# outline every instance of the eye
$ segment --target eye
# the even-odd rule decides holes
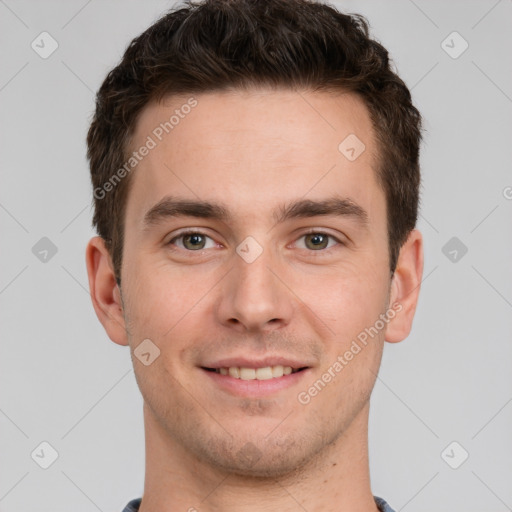
[[[335,245],[343,243],[335,237],[326,233],[318,232],[310,232],[300,237],[299,240],[304,239],[304,243],[302,247],[298,241],[298,248],[304,248],[309,249],[315,251],[319,251],[330,248]]]
[[[215,243],[212,238],[200,232],[196,231],[188,231],[180,234],[169,241],[169,245],[175,245],[180,248],[191,251],[198,251],[215,247]],[[208,245],[208,240],[210,242]]]

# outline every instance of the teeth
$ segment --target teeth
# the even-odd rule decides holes
[[[229,375],[232,377],[236,378],[240,378],[240,369],[237,367],[230,367],[228,370]]]
[[[288,366],[277,365],[270,367],[271,366],[254,369],[254,368],[239,367],[219,368],[214,371],[223,375],[228,375],[234,378],[238,378],[242,380],[268,380],[274,378],[278,378],[284,375],[288,375],[297,371]]]
[[[275,377],[282,377],[284,374],[284,369],[282,365],[277,365],[279,366],[273,366],[272,369],[272,376]]]
[[[256,377],[256,370],[252,368],[245,368],[241,367],[240,370],[240,379],[245,380],[254,380]]]
[[[270,367],[265,367],[261,368],[258,368],[255,373],[256,379],[261,380],[265,380],[272,379],[273,377],[272,368]]]

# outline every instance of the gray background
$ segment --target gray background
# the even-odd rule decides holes
[[[128,42],[159,17],[173,2],[75,0],[56,2],[0,0],[1,74],[0,82],[1,154],[0,223],[2,235],[0,290],[2,356],[0,360],[0,512],[23,512],[41,510],[85,512],[121,510],[127,501],[142,494],[144,473],[142,401],[134,379],[128,349],[111,343],[95,316],[88,293],[84,249],[91,235],[91,195],[85,152],[85,135],[94,105],[94,94],[109,69],[119,60]],[[426,261],[421,296],[412,335],[403,343],[386,345],[381,372],[373,395],[370,428],[371,475],[374,494],[383,496],[398,511],[500,512],[512,509],[512,319],[512,182],[510,145],[512,141],[512,1],[435,2],[402,0],[384,2],[350,1],[337,3],[343,10],[368,15],[374,35],[388,48],[424,116],[426,132],[422,156],[423,182],[420,227],[426,240]],[[60,47],[45,60],[30,47],[43,30],[49,32]],[[47,470],[39,467],[51,454],[38,446],[46,440],[60,455]],[[45,236],[58,248],[41,262],[46,241],[39,242]],[[463,459],[465,449],[470,457],[456,469]],[[470,47],[459,56],[466,40]]]

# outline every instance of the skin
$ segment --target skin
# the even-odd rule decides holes
[[[390,276],[385,195],[376,178],[378,149],[368,111],[362,101],[352,94],[282,90],[257,89],[195,95],[198,105],[136,166],[127,203],[121,289],[116,285],[111,260],[101,237],[90,240],[86,257],[92,301],[97,314],[111,340],[133,350],[146,338],[160,349],[160,354],[148,367],[133,356],[134,370],[143,397],[146,440],[146,479],[141,511],[297,511],[300,505],[309,512],[325,511],[377,512],[370,488],[367,439],[369,400],[379,368],[384,342],[401,342],[410,331],[417,302],[423,266],[422,235],[414,229],[401,250],[394,276]],[[261,358],[268,354],[292,357],[310,366],[293,385],[266,396],[243,397],[219,387],[201,365],[227,357]],[[176,198],[222,203],[233,216],[228,221],[190,217],[167,218],[145,230],[143,219],[147,211],[168,194]],[[352,215],[320,215],[277,222],[272,212],[281,205],[302,199],[323,200],[335,196],[349,198],[367,212],[366,225]],[[394,303],[401,310],[306,405],[298,400],[298,393],[306,391],[348,350],[358,334],[373,325]],[[189,99],[187,95],[148,105],[139,119],[131,146],[138,149],[154,129]],[[367,149],[351,162],[338,149],[338,145],[350,134],[356,134]],[[235,250],[250,235],[264,251],[249,264]],[[191,226],[207,236],[203,250],[198,250],[178,234]],[[306,234],[309,229],[334,236],[320,250]]]

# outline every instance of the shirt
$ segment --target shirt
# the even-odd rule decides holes
[[[375,501],[380,512],[394,512],[394,510],[389,506],[385,500],[379,497],[374,496]],[[142,497],[134,500],[130,501],[123,511],[124,512],[138,512],[141,503]]]

